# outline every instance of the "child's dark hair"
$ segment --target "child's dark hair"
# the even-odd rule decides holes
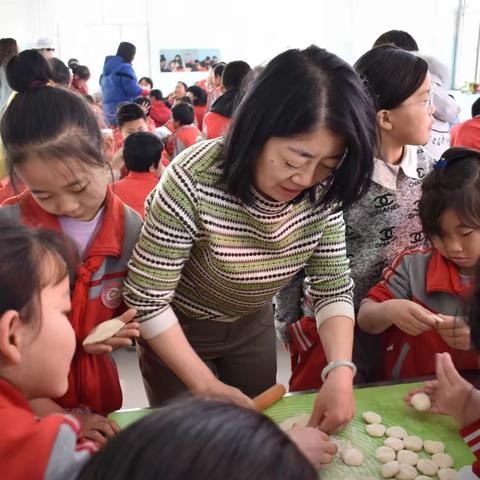
[[[154,98],[159,101],[162,101],[163,99],[163,93],[158,89],[152,89],[149,94],[149,96]]]
[[[139,96],[134,99],[134,103],[135,103],[141,106],[144,110],[144,112],[146,108],[146,115],[147,117],[150,113],[151,109],[151,102],[149,97],[145,96]]]
[[[27,228],[15,220],[1,218],[0,226],[0,316],[9,310],[16,310],[25,323],[33,322],[40,315],[39,297],[42,290],[49,285],[56,285],[75,269],[78,260],[74,246],[66,237],[50,230]]]
[[[78,480],[105,480],[111,478],[113,463],[115,467],[115,480],[191,480],[237,480],[241,479],[256,480],[318,480],[318,474],[294,443],[269,418],[256,412],[227,403],[194,398],[177,401],[142,419],[118,434],[91,459],[79,475]],[[178,461],[179,451],[183,460]]]
[[[445,211],[453,209],[463,224],[476,229],[480,228],[480,151],[461,147],[454,147],[445,151],[441,159],[436,163],[435,167],[425,178],[422,185],[422,194],[419,204],[419,214],[424,232],[430,238],[442,235],[440,218]]]
[[[22,92],[34,86],[45,85],[53,78],[53,73],[49,63],[38,50],[32,49],[23,51],[9,60],[6,67],[6,75],[7,81],[11,88],[18,92]]]
[[[373,45],[375,47],[382,45],[393,45],[407,51],[413,51],[418,52],[419,48],[414,38],[407,32],[400,30],[391,30],[384,33],[377,38]]]
[[[149,84],[151,90],[152,88],[153,90],[153,82],[151,78],[144,76],[138,80],[139,85],[140,83],[140,82],[144,81]]]
[[[127,63],[132,63],[136,53],[136,46],[128,42],[121,42],[118,47],[116,55],[122,57],[123,61]]]
[[[189,92],[193,94],[195,98],[194,97],[193,104],[196,106],[202,106],[206,105],[207,101],[207,93],[200,87],[196,85],[191,85],[193,86],[188,87],[187,92]]]
[[[118,108],[116,114],[118,126],[121,127],[126,123],[132,121],[140,119],[146,120],[146,115],[141,106],[136,103],[132,102],[121,103]]]
[[[90,78],[91,74],[89,68],[86,66],[77,64],[73,64],[71,68],[73,74],[76,75],[79,79],[88,81]]]
[[[471,114],[472,118],[473,118],[480,115],[480,98],[478,98],[472,105],[471,110]]]
[[[247,62],[241,61],[232,61],[227,64],[224,69],[222,76],[222,84],[225,89],[236,88],[240,88],[244,79],[248,75],[251,70],[251,68]]]
[[[394,46],[384,45],[372,49],[367,52],[355,63],[354,67],[366,84],[375,103],[377,111],[385,109],[390,110],[398,107],[417,90],[425,80],[428,72],[428,65],[425,60],[411,53]]]
[[[129,171],[140,172],[148,172],[152,166],[157,169],[163,149],[163,142],[155,135],[148,132],[136,132],[129,135],[125,140],[123,148],[123,156],[126,167]]]
[[[54,57],[47,60],[50,64],[52,71],[53,75],[52,79],[56,84],[61,86],[68,87],[70,83],[70,69],[59,59]]]
[[[192,99],[188,96],[187,95],[185,96],[179,97],[175,99],[176,104],[181,103],[185,103],[189,105],[193,106],[193,104]]]
[[[225,63],[223,62],[218,62],[213,68],[213,73],[215,77],[220,77],[224,74],[223,73],[225,67]]]
[[[189,104],[183,102],[176,105],[172,108],[172,116],[173,120],[178,121],[182,125],[191,125],[194,121],[194,112],[193,107]]]

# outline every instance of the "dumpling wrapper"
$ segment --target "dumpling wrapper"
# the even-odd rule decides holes
[[[121,320],[117,318],[115,318],[101,323],[95,327],[87,337],[83,340],[83,345],[87,345],[102,342],[113,336],[123,327],[127,324]]]
[[[284,431],[287,431],[294,427],[295,425],[303,427],[306,427],[310,419],[311,415],[309,414],[304,414],[292,417],[291,417],[283,421],[279,424],[280,428]]]

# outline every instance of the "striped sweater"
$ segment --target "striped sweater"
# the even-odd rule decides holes
[[[199,320],[232,321],[255,312],[265,304],[304,267],[308,276],[308,287],[315,304],[315,311],[318,324],[333,316],[344,315],[353,318],[352,293],[353,283],[351,279],[345,244],[345,227],[342,213],[314,207],[307,197],[295,204],[269,201],[253,190],[254,200],[253,205],[246,205],[239,199],[229,194],[219,182],[222,171],[222,139],[200,142],[181,153],[164,173],[159,183],[147,199],[145,222],[129,265],[129,274],[125,283],[124,298],[129,306],[137,309],[142,335],[148,340],[171,327],[177,320],[172,308],[184,315]]]

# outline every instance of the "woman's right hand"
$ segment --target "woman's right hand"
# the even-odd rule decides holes
[[[82,436],[95,441],[101,445],[104,445],[107,441],[107,439],[112,437],[120,432],[120,428],[116,422],[100,415],[92,413],[80,413],[73,415],[80,421],[82,428]]]
[[[385,301],[385,313],[392,322],[401,330],[410,335],[415,336],[435,328],[437,324],[435,317],[432,313],[420,305],[408,300],[393,299]]]
[[[238,405],[242,407],[253,409],[255,408],[252,400],[237,388],[228,385],[215,378],[215,379],[203,385],[199,388],[193,390],[193,393],[199,396],[215,399],[224,400]]]

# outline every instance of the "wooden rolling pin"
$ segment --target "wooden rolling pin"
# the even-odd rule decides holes
[[[258,412],[262,412],[269,407],[279,400],[285,395],[286,391],[285,387],[281,384],[276,384],[254,398],[253,400],[255,407]]]

